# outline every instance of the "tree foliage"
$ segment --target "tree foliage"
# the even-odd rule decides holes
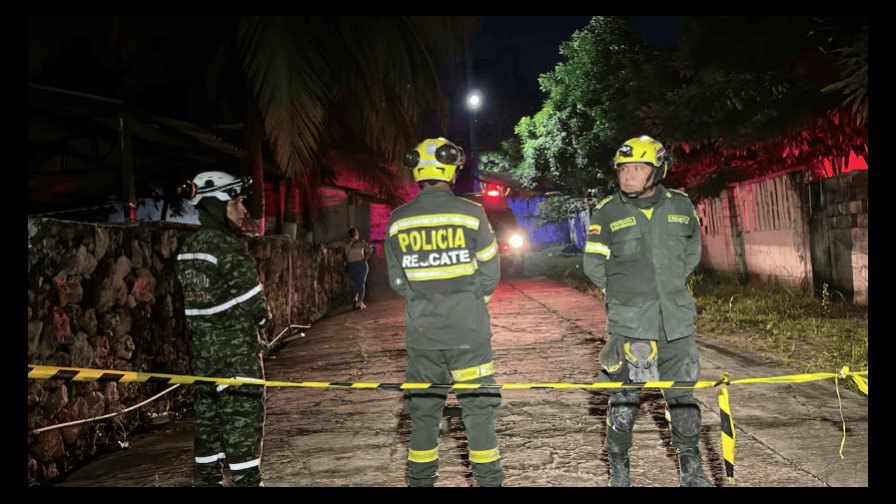
[[[685,186],[698,194],[713,194],[726,183],[794,167],[817,168],[825,159],[841,170],[852,151],[867,159],[867,17],[683,17],[678,19],[680,34],[677,48],[653,47],[623,17],[596,17],[561,46],[562,62],[539,80],[547,97],[540,112],[522,119],[516,127],[523,155],[522,170],[530,179],[561,183],[580,196],[592,189],[601,194],[613,189],[610,160],[616,147],[629,138],[647,133],[661,141],[676,159],[666,185]]]

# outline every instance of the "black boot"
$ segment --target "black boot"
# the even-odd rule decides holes
[[[260,465],[243,470],[231,471],[233,479],[233,487],[258,487],[263,486]]]
[[[224,466],[222,460],[215,461],[217,462],[210,463],[196,464],[196,470],[197,476],[194,485],[198,487],[224,487],[224,477],[223,470]]]
[[[630,471],[630,463],[628,451],[616,453],[610,452],[608,454],[610,469],[610,474],[609,487],[630,487],[630,481],[629,475]]]
[[[717,486],[703,473],[701,458],[699,448],[695,447],[691,448],[679,449],[680,475],[680,487],[713,487]]]

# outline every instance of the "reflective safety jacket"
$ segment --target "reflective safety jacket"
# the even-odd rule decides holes
[[[422,349],[447,349],[464,348],[489,340],[491,336],[489,316],[486,305],[499,280],[500,267],[496,240],[484,210],[480,205],[456,196],[447,188],[430,187],[422,190],[414,200],[394,210],[390,217],[385,247],[390,286],[406,299],[406,334],[408,347]]]

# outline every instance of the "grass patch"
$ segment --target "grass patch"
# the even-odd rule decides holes
[[[697,302],[697,323],[698,333],[722,344],[759,355],[803,372],[837,372],[844,364],[852,370],[863,370],[868,368],[868,330],[867,309],[844,301],[837,293],[824,289],[820,298],[805,295],[798,291],[781,287],[741,286],[732,281],[721,280],[705,274],[695,276],[692,282],[694,296]],[[848,386],[853,390],[858,390],[850,379]]]
[[[697,303],[697,332],[702,337],[727,347],[759,355],[770,361],[789,366],[801,372],[837,372],[845,365],[855,371],[868,369],[868,327],[867,308],[846,302],[838,292],[823,288],[820,297],[807,296],[797,290],[756,285],[742,286],[733,281],[718,278],[706,271],[690,276],[687,283]],[[582,254],[564,254],[559,246],[528,255],[526,266],[526,276],[544,276],[564,283],[581,291],[595,294],[596,289],[582,272]],[[859,391],[851,379],[843,382],[850,390]]]

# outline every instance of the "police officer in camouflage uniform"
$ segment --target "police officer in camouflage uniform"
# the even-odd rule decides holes
[[[264,379],[261,353],[263,348],[258,332],[270,317],[254,260],[246,252],[239,238],[241,225],[247,214],[243,194],[252,179],[238,179],[224,172],[211,171],[198,174],[190,185],[190,201],[198,210],[201,228],[185,240],[177,257],[177,273],[184,292],[185,315],[192,332],[193,368],[196,375]],[[196,388],[195,411],[195,458],[199,486],[221,486],[223,482],[223,463],[229,464],[234,486],[261,486],[262,476],[260,467],[265,410],[263,386],[245,385],[234,387],[198,384]]]
[[[451,188],[464,161],[463,149],[443,138],[425,140],[407,153],[405,161],[422,190],[413,201],[394,210],[390,217],[385,248],[390,284],[406,301],[407,381],[433,383],[495,383],[495,368],[492,351],[489,313],[486,306],[499,280],[500,267],[496,240],[483,208],[475,203],[453,195]],[[494,427],[494,418],[501,401],[500,389],[457,389],[456,394],[461,407],[468,440],[473,474],[479,486],[500,486],[504,478]],[[447,394],[445,389],[406,390],[405,404],[413,423],[408,455],[409,465],[408,482],[410,486],[433,486],[437,478],[439,427]]]
[[[701,249],[699,223],[693,206],[686,194],[666,188],[660,183],[670,167],[670,156],[659,142],[647,136],[627,140],[616,152],[614,164],[619,177],[620,191],[599,203],[591,218],[584,257],[584,272],[606,295],[609,339],[599,355],[602,366],[601,380],[618,382],[675,381],[697,381],[699,376],[699,363],[695,337],[695,303],[687,288],[686,279],[700,261]],[[698,445],[702,414],[693,397],[693,389],[663,389],[672,431],[672,444],[679,449],[680,486],[715,486],[703,473]],[[610,486],[629,486],[629,450],[632,444],[632,429],[640,403],[640,389],[613,389],[609,398],[607,439],[604,449],[610,460]]]

